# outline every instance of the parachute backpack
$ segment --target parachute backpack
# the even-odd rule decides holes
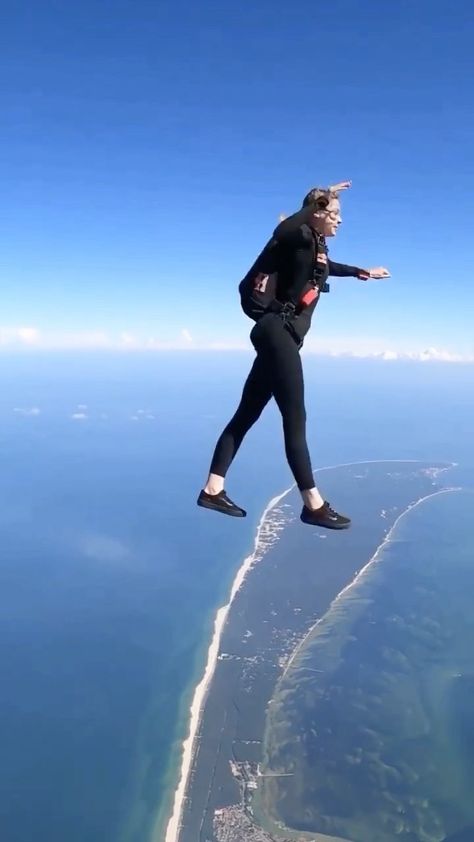
[[[297,315],[317,298],[321,292],[325,293],[330,291],[330,286],[326,281],[327,249],[323,238],[311,231],[313,248],[313,270],[312,277],[304,286],[297,305],[288,302],[284,303],[278,300],[276,296],[278,279],[279,245],[276,240],[271,240],[267,245],[250,270],[240,283],[239,288],[241,307],[244,313],[254,321],[258,321],[265,313],[286,311],[288,316],[291,310]]]
[[[269,242],[247,274],[239,284],[239,290],[242,310],[252,320],[257,321],[267,312],[271,311],[274,307],[274,302],[277,302],[276,293],[277,288],[279,245],[274,239]]]

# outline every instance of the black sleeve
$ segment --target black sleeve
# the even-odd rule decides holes
[[[333,261],[328,258],[328,267],[330,276],[341,277],[357,277],[362,270],[357,267],[339,263]]]

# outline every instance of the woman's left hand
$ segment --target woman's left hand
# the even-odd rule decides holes
[[[375,279],[384,279],[390,277],[390,272],[384,267],[377,267],[369,269],[362,269],[358,274],[358,278],[362,280]]]
[[[352,181],[350,180],[346,180],[348,181],[343,181],[333,185],[331,185],[327,188],[330,192],[334,192],[336,193],[343,190],[348,189],[352,186]]]

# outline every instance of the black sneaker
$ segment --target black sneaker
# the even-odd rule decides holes
[[[301,521],[307,524],[334,529],[340,529],[349,528],[351,523],[350,519],[338,513],[325,501],[322,507],[315,510],[311,510],[304,505],[300,517]]]
[[[245,517],[247,512],[231,501],[224,490],[214,495],[208,494],[202,489],[196,502],[198,505],[207,508],[215,510],[234,517]]]

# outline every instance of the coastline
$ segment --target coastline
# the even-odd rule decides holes
[[[195,743],[209,687],[214,674],[218,659],[220,641],[230,607],[246,576],[268,547],[265,532],[268,516],[281,500],[290,493],[295,486],[294,482],[290,487],[270,500],[263,512],[257,528],[253,552],[245,558],[234,578],[227,604],[218,608],[214,622],[214,628],[203,676],[195,688],[189,712],[189,724],[188,733],[182,744],[182,758],[178,781],[173,800],[173,809],[166,828],[165,842],[179,842],[182,816],[185,804],[187,787],[195,753]],[[389,463],[408,463],[419,464],[425,461],[417,459],[378,459],[350,462],[321,467],[314,470],[315,475],[323,471],[362,465]],[[385,538],[367,563],[336,597],[335,601],[351,588],[359,578],[375,560],[378,552],[386,543],[396,524],[402,516],[425,499],[425,497],[412,504],[401,513]],[[285,668],[283,676],[309,634],[314,630],[314,625],[304,639],[300,641]],[[155,824],[151,838],[153,842],[160,842],[158,835],[159,828]],[[455,467],[457,463],[450,462],[445,467],[436,470],[440,473]],[[437,494],[455,490],[450,488],[435,492]]]
[[[295,649],[287,663],[283,672],[280,680],[283,680],[299,652],[313,633],[316,627],[326,618],[328,614],[347,593],[355,587],[373,565],[378,561],[378,557],[392,540],[391,536],[400,521],[409,512],[425,501],[431,498],[442,494],[451,493],[464,490],[463,487],[454,486],[441,489],[423,497],[408,506],[397,518],[387,534],[377,548],[375,552],[365,565],[361,569],[354,579],[345,586],[336,596],[329,607],[325,615],[317,620],[304,636]]]
[[[178,783],[173,802],[173,811],[166,828],[165,842],[178,842],[179,838],[181,817],[184,804],[189,775],[194,755],[194,745],[208,689],[214,673],[217,662],[221,637],[229,609],[247,574],[258,559],[259,551],[266,548],[262,544],[262,535],[269,512],[287,495],[293,486],[270,500],[263,512],[257,528],[253,552],[245,558],[237,572],[232,585],[229,599],[226,605],[220,607],[216,612],[213,635],[208,651],[208,657],[203,677],[196,687],[189,712],[189,727],[188,734],[182,745],[182,760]],[[155,827],[152,834],[153,842],[159,842],[157,835],[157,828]]]
[[[379,760],[403,772],[403,761],[409,770],[411,761],[423,756],[421,744],[414,755],[403,755],[402,747],[413,744],[413,729],[428,742],[437,739],[440,756],[452,750],[453,774],[457,760],[457,723],[446,706],[455,687],[464,701],[459,709],[469,718],[472,659],[467,628],[472,621],[468,594],[472,591],[472,540],[469,529],[473,487],[454,485],[424,496],[405,509],[372,556],[371,563],[333,601],[321,621],[327,621],[323,629],[315,623],[306,638],[307,649],[301,651],[274,704],[280,708],[271,727],[266,759],[270,761],[264,772],[285,771],[285,746],[291,745],[292,736],[318,722],[319,760],[313,742],[308,752],[314,777],[311,782],[324,780],[324,765],[341,762],[333,791],[337,794],[341,780],[356,780],[344,764],[346,744],[349,752],[359,745],[368,750],[369,768],[377,751],[371,743],[358,742],[366,725],[368,735],[379,733]],[[464,786],[448,794],[442,774],[438,782],[438,798],[428,798],[424,807],[436,810],[440,803],[449,803],[455,813],[455,797],[459,796],[459,823],[466,826],[471,818],[462,815],[462,809],[471,804],[468,772],[459,766],[459,782],[464,774]],[[350,712],[347,719],[354,731],[339,740],[334,752],[328,755],[328,739],[323,734],[334,699],[333,723],[341,722],[341,706]],[[292,832],[279,813],[268,814],[260,801],[257,821],[273,837],[293,838]],[[333,830],[352,839],[351,826],[344,824],[336,808]],[[277,809],[284,789],[267,793],[266,805]],[[405,797],[411,797],[415,779],[426,782],[429,774],[406,778]],[[313,816],[333,816],[322,795]],[[382,710],[385,697],[388,701],[384,721],[373,711]],[[318,702],[308,702],[321,679],[321,691],[313,696]],[[446,826],[441,838],[451,838],[452,827]],[[399,747],[400,753],[388,748],[392,737]],[[374,817],[382,799],[371,803]],[[354,825],[354,838],[365,839],[364,828],[356,837]],[[392,795],[397,798],[398,777]],[[377,782],[384,789],[383,774]],[[384,746],[381,734],[385,733],[387,742]],[[329,834],[329,825],[320,825]],[[394,693],[400,694],[392,706]],[[305,827],[321,827],[315,822]],[[370,839],[380,839],[376,831]],[[291,796],[285,791],[286,804]]]

